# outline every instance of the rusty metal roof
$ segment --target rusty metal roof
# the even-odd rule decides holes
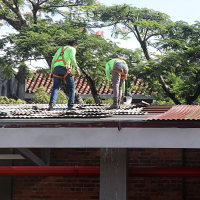
[[[149,105],[143,108],[144,113],[145,112],[150,113],[157,113],[158,114],[163,113],[167,111],[174,106],[172,105]]]
[[[152,120],[200,120],[200,106],[198,105],[176,105],[174,106],[166,112],[155,116],[154,117],[150,117],[146,119],[145,120],[145,121]]]

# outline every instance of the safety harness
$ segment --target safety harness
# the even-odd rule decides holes
[[[74,75],[71,73],[71,69],[69,69],[65,61],[64,56],[64,51],[68,48],[67,46],[64,50],[64,47],[62,47],[60,55],[58,57],[54,63],[55,65],[56,62],[63,61],[64,65],[66,66],[67,70],[66,74],[64,76],[60,76],[53,74],[53,77],[57,77],[57,78],[61,79],[61,84],[63,80],[65,80],[69,73],[72,77]],[[59,57],[62,56],[62,57],[60,60]]]
[[[114,67],[117,62],[126,62],[124,60],[117,58],[119,59],[116,59],[113,66],[113,70],[111,70],[111,73],[115,72],[118,73],[121,78],[120,77],[121,80],[125,78],[127,81],[128,74],[126,74],[120,71],[114,70]]]

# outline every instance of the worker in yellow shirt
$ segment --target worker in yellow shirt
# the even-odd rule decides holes
[[[117,58],[118,59],[113,59],[108,62],[107,63],[105,67],[106,76],[109,82],[109,86],[113,89],[113,103],[109,109],[119,109],[122,96],[122,85],[123,87],[123,92],[125,89],[125,84],[123,84],[126,79],[127,79],[128,73],[128,67],[126,63],[123,59]]]
[[[53,74],[53,78],[54,82],[51,94],[48,111],[53,110],[53,107],[56,103],[58,93],[61,83],[62,79],[65,79],[69,92],[68,109],[71,110],[76,110],[78,109],[74,107],[75,93],[75,85],[74,78],[71,72],[72,71],[71,66],[71,62],[74,68],[75,67],[77,74],[79,78],[80,74],[75,57],[76,51],[77,46],[78,48],[78,43],[75,39],[71,39],[70,41],[69,39],[68,45],[63,47],[59,48],[53,58],[51,66],[51,70]]]

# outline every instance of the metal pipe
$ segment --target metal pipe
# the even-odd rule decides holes
[[[61,176],[78,177],[95,176],[99,176],[100,174],[100,167],[98,166],[79,166],[75,165],[77,166],[1,166],[0,169],[0,176]],[[200,177],[200,168],[189,168],[183,167],[185,168],[163,167],[155,167],[140,166],[136,167],[129,167],[129,177]]]
[[[0,167],[0,176],[66,176],[73,177],[92,176],[99,176],[100,174],[100,167],[90,166],[79,166],[75,165],[77,166],[6,166]]]

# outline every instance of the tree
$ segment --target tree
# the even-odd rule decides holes
[[[76,57],[79,63],[78,63],[83,73],[87,79],[91,89],[93,97],[96,103],[102,103],[97,89],[101,83],[105,81],[105,65],[110,59],[120,57],[125,58],[131,67],[133,65],[132,60],[138,60],[138,53],[131,50],[120,48],[114,43],[106,40],[99,35],[93,34],[88,34],[86,29],[77,27],[75,27],[69,20],[65,23],[61,21],[56,24],[47,23],[44,25],[32,25],[28,27],[16,34],[12,34],[2,39],[2,43],[6,43],[11,42],[12,45],[4,49],[6,54],[3,60],[7,60],[7,66],[10,71],[12,71],[13,67],[10,63],[14,62],[13,59],[17,62],[21,62],[30,58],[31,57],[37,58],[42,57],[48,58],[51,64],[52,57],[57,49],[64,44],[71,38],[76,38],[79,42],[79,46]],[[6,68],[2,66],[2,70]],[[66,93],[68,92],[63,88]]]
[[[55,0],[57,1],[49,0],[17,0],[1,0],[0,3],[0,19],[5,21],[8,24],[18,31],[23,29],[24,27],[28,27],[32,24],[36,24],[41,23],[45,21],[52,21],[52,18],[48,15],[50,14],[54,15],[58,14],[62,15],[63,11],[59,8],[70,8],[82,5],[90,5],[96,2],[94,1],[96,0],[71,0],[67,1],[63,0]],[[41,15],[42,11],[45,15],[44,18],[41,18]],[[23,10],[27,10],[25,14]]]
[[[90,5],[96,2],[94,1],[96,0],[69,0],[71,1],[59,0],[54,1],[48,0],[25,0],[27,1],[19,0],[1,0],[0,3],[0,19],[1,21],[0,26],[7,25],[11,25],[15,30],[20,31],[31,26],[33,24],[37,25],[40,24],[45,24],[45,22],[53,22],[53,20],[50,16],[51,13],[52,17],[54,15],[59,14],[62,16],[63,11],[59,8],[66,8],[71,9],[71,8],[85,4]],[[5,67],[4,66],[5,69],[3,73],[6,73],[10,77],[13,73],[11,69],[5,61],[1,58],[0,60]],[[46,60],[50,67],[51,60],[49,57],[45,57]],[[15,63],[10,61],[9,65],[11,63],[14,68]],[[81,99],[77,97],[77,91],[76,93],[76,97],[79,101]],[[27,10],[26,13],[23,13],[23,10]],[[1,42],[0,46],[2,47],[3,45]],[[43,13],[43,18],[41,13]]]
[[[154,44],[155,39],[166,37],[168,32],[168,28],[173,27],[173,22],[171,21],[169,16],[165,14],[151,9],[143,8],[139,8],[133,7],[125,4],[123,5],[118,5],[107,7],[100,5],[97,7],[86,11],[88,19],[83,20],[89,22],[91,27],[105,27],[109,26],[112,27],[112,36],[117,37],[122,36],[122,39],[128,39],[129,35],[133,34],[139,43],[143,52],[145,58],[148,63],[149,67],[154,71],[154,54],[149,52],[149,47],[155,47]],[[154,84],[158,82],[163,91],[177,104],[181,104],[174,92],[166,82],[164,78],[162,73],[157,73],[153,80],[154,82],[148,79],[150,90],[152,89]],[[145,61],[144,59],[140,64]]]
[[[101,103],[101,100],[98,94],[96,87],[103,77],[101,76],[104,72],[104,64],[110,59],[114,57],[127,57],[127,55],[133,57],[138,56],[129,50],[121,49],[115,44],[111,42],[108,42],[99,36],[91,35],[86,34],[86,29],[84,28],[81,31],[80,27],[84,27],[88,26],[84,21],[83,24],[80,20],[72,21],[72,17],[78,15],[77,11],[73,12],[73,8],[83,4],[88,6],[93,4],[95,0],[75,1],[66,2],[61,0],[55,2],[53,1],[30,1],[3,1],[0,5],[1,10],[0,13],[0,19],[2,19],[19,31],[19,34],[13,34],[1,40],[0,44],[1,48],[5,47],[4,45],[11,41],[13,48],[5,48],[6,54],[2,59],[2,65],[0,66],[4,74],[11,76],[14,72],[13,70],[16,66],[16,61],[24,61],[33,57],[36,59],[40,56],[44,57],[50,67],[52,57],[59,46],[63,46],[67,40],[73,37],[80,40],[82,42],[77,53],[77,60],[80,60],[80,66],[82,71],[87,78],[90,84],[93,96],[96,103]],[[61,21],[53,24],[53,20],[48,13],[55,14],[60,14],[65,17],[66,22]],[[21,10],[28,4],[32,12],[27,12],[23,14]],[[61,8],[69,8],[69,10],[64,12],[58,9]],[[66,87],[62,86],[62,87],[67,94],[68,89]],[[42,19],[41,12],[45,13],[44,14]]]
[[[159,89],[160,84],[155,78],[158,74],[162,73],[163,78],[168,86],[168,91],[172,94],[176,94],[176,98],[179,102],[179,104],[188,104],[199,103],[200,87],[200,67],[199,63],[200,53],[200,44],[199,40],[200,28],[200,22],[196,21],[196,23],[192,25],[182,21],[174,22],[174,25],[168,27],[168,31],[163,38],[159,38],[154,44],[155,49],[156,48],[163,53],[159,55],[157,54],[152,62],[141,65],[138,69],[138,73],[140,69],[140,75],[145,78],[147,74],[151,77],[150,81],[154,81],[154,90]]]
[[[181,21],[175,23],[171,21],[169,16],[163,13],[151,9],[141,8],[142,9],[123,4],[125,5],[117,5],[108,7],[101,5],[95,7],[91,10],[87,10],[87,14],[88,18],[84,20],[90,23],[90,27],[104,27],[108,26],[112,27],[112,36],[117,37],[122,36],[122,39],[127,39],[132,33],[140,44],[145,59],[141,59],[141,60],[134,69],[134,74],[139,76],[143,81],[148,82],[148,89],[145,90],[148,95],[156,91],[161,95],[157,95],[160,99],[163,95],[171,98],[175,104],[180,104],[184,103],[191,104],[199,101],[198,97],[200,93],[199,69],[199,43],[200,23],[197,21],[194,25],[189,25],[185,22]],[[149,47],[154,47],[160,54],[150,52]]]

